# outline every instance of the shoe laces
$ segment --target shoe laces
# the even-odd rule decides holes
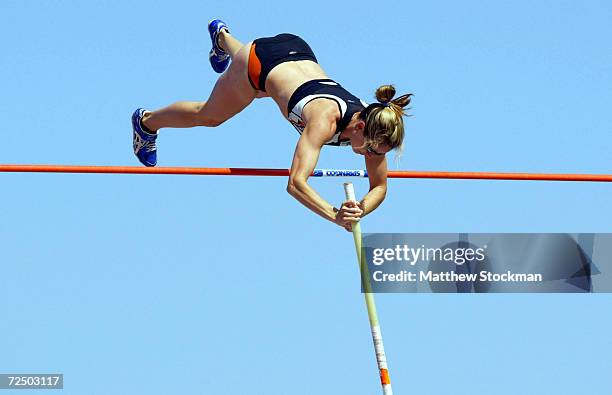
[[[146,151],[147,152],[151,152],[156,151],[156,144],[155,139],[151,139],[153,140],[145,140],[144,147]]]
[[[152,136],[150,138],[144,139],[145,142],[144,147],[146,150],[146,152],[152,152],[156,150],[156,142],[157,134],[153,134],[147,133],[148,136]],[[139,120],[139,121],[141,129],[143,129],[142,119]]]
[[[229,57],[229,54],[226,52],[220,52],[213,48],[212,51],[214,56],[218,58],[219,61],[223,61]]]
[[[156,143],[155,138],[149,140],[144,138],[137,133],[136,136],[137,136],[137,140],[135,140],[134,145],[134,149],[137,150],[139,145],[141,150],[144,148],[146,152],[151,152],[156,151]]]

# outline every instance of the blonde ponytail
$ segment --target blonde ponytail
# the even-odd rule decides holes
[[[393,99],[396,93],[394,85],[382,85],[376,91],[376,98],[379,103],[372,104],[362,111],[364,120],[366,124],[364,132],[364,136],[367,144],[374,147],[381,145],[387,145],[401,153],[403,147],[404,131],[403,116],[407,115],[404,108],[410,104],[411,100],[412,94],[406,94]]]

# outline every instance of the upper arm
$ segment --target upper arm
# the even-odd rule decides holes
[[[336,130],[337,112],[327,110],[328,107],[322,109],[314,116],[311,115],[304,130],[301,135],[296,147],[291,167],[289,182],[305,182],[312,173],[318,161],[320,151],[324,144],[332,137]],[[319,103],[311,103],[309,106]],[[314,108],[309,109],[314,111]]]

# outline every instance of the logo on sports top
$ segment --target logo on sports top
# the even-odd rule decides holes
[[[305,124],[303,120],[299,119],[295,120],[297,119],[290,118],[289,120],[293,125],[302,129],[305,127]]]

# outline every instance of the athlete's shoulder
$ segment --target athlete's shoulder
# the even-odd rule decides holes
[[[332,120],[336,121],[342,117],[342,114],[337,102],[334,100],[330,100],[330,97],[322,96],[310,101],[303,111],[303,117],[306,122],[309,122],[314,120],[323,121]]]

